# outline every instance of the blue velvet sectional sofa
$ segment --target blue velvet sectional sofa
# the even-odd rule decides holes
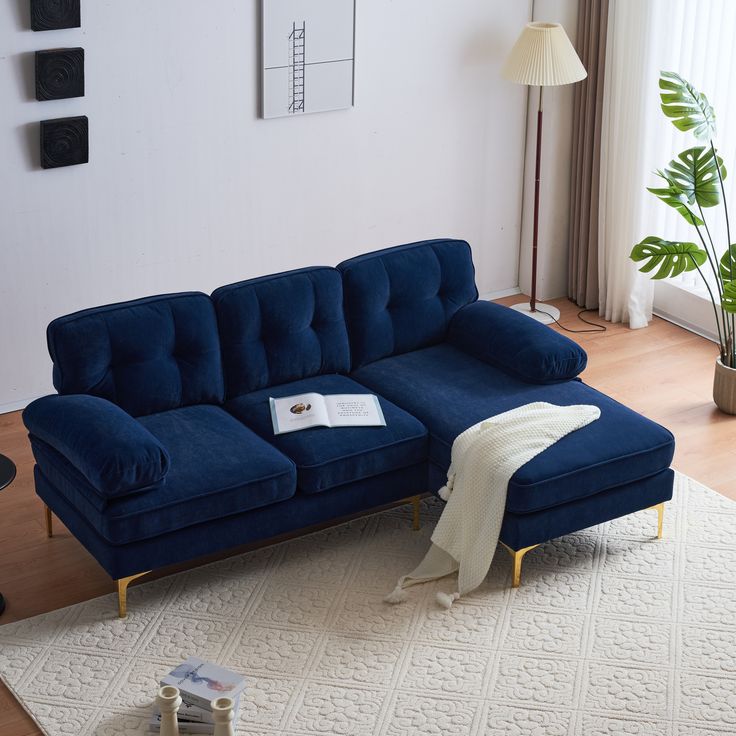
[[[211,296],[201,293],[170,294],[85,310],[52,321],[47,334],[57,394],[36,400],[23,412],[35,458],[35,488],[46,506],[50,534],[52,510],[117,582],[122,616],[129,581],[153,569],[435,491],[444,483],[453,439],[467,427],[491,415],[540,399],[557,404],[589,403],[601,408],[601,419],[568,436],[520,469],[511,479],[501,539],[514,556],[514,585],[518,585],[522,555],[540,542],[645,508],[659,508],[672,496],[674,437],[661,427],[581,382],[577,377],[586,365],[586,353],[569,339],[506,307],[478,300],[470,245],[458,240],[435,240],[395,247],[346,260],[336,268],[314,267],[249,280],[218,288]],[[304,392],[378,394],[386,421],[386,427],[318,428],[277,436],[272,433],[268,398]]]

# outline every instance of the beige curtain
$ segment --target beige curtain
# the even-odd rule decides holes
[[[598,229],[602,115],[609,0],[579,0],[576,50],[589,74],[581,84],[574,85],[573,131],[569,259],[568,270],[568,296],[580,306],[593,309],[599,307]]]

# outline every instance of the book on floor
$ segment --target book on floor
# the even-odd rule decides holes
[[[177,721],[180,734],[214,734],[214,717],[212,711],[208,708],[202,708],[188,704],[183,701],[177,713]],[[154,706],[153,713],[148,725],[148,732],[159,733],[161,726],[161,714],[158,707]],[[239,711],[240,703],[240,694],[234,700],[234,710],[236,722]]]
[[[177,719],[178,729],[180,734],[214,734],[215,725],[214,722],[211,723],[188,721]],[[155,712],[148,724],[148,731],[152,733],[159,733],[161,728],[161,718],[160,713]]]
[[[204,661],[195,657],[189,657],[186,661],[173,670],[161,680],[161,686],[171,685],[179,689],[185,710],[191,707],[198,708],[211,713],[211,701],[220,697],[229,697],[239,705],[239,698],[245,686],[245,678],[241,675],[218,665]]]
[[[306,393],[287,397],[269,399],[274,434],[278,435],[317,426],[332,427],[363,426],[387,426],[377,395],[371,394],[342,394],[324,395],[316,393]]]

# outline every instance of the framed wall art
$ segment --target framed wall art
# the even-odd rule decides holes
[[[355,0],[262,0],[262,116],[269,118],[348,108],[353,106],[354,90]]]

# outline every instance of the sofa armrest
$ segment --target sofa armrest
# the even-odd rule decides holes
[[[529,317],[505,306],[486,301],[477,301],[460,309],[454,316],[449,327],[448,342],[476,358],[528,382],[541,384],[554,383],[572,379],[585,369],[587,358],[585,351],[573,341]]]
[[[143,425],[116,405],[104,399],[87,395],[54,395],[41,398],[31,403],[23,412],[23,421],[32,436],[51,446],[76,468],[103,497],[110,498],[126,495],[162,481],[168,471],[170,459],[166,449]]]

